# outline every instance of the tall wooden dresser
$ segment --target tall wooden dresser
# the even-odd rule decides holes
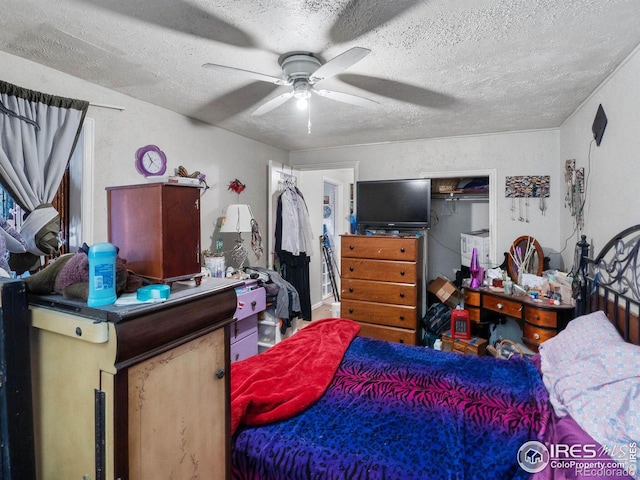
[[[392,236],[344,235],[341,242],[341,317],[359,321],[361,328],[360,335],[385,340],[414,345],[421,344],[421,327],[420,320],[423,314],[424,292],[424,237],[418,236],[396,237]]]
[[[241,283],[224,279],[210,278],[195,287],[174,286],[169,299],[165,303],[91,308],[84,303],[67,300],[58,295],[30,296],[31,338],[36,462],[38,479],[143,480],[165,478],[229,478],[230,440],[229,362],[229,326],[237,306],[235,288]]]
[[[201,272],[200,188],[191,186],[157,183],[151,183],[107,188],[108,216],[108,240],[119,248],[119,256],[127,260],[127,267],[137,274],[156,281],[168,283],[192,278],[199,279]]]

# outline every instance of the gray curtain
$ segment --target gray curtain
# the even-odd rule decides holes
[[[2,185],[28,214],[20,232],[27,244],[27,252],[33,256],[56,254],[60,247],[58,235],[60,229],[58,213],[51,205],[79,136],[89,103],[85,101],[54,96],[26,89],[0,81],[0,181]]]

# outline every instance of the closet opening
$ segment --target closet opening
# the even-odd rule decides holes
[[[427,273],[428,282],[442,275],[457,284],[464,276],[469,264],[473,244],[469,239],[482,242],[483,246],[487,247],[483,253],[483,268],[492,268],[503,262],[496,257],[496,170],[477,171],[443,172],[425,172],[423,176],[432,178],[431,217],[431,227],[428,233],[428,252]]]

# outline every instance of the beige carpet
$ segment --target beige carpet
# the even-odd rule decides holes
[[[324,301],[322,305],[312,310],[312,320],[318,320],[326,318],[332,318],[332,307],[333,299],[332,297]],[[309,321],[302,320],[298,319],[298,328],[303,328],[309,324]]]

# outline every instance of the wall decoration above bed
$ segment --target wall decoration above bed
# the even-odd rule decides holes
[[[538,205],[541,215],[545,215],[547,208],[546,200],[550,195],[550,176],[546,175],[539,175],[535,176],[506,176],[505,197],[511,199],[511,219],[525,222],[529,222],[530,199],[538,199]]]

